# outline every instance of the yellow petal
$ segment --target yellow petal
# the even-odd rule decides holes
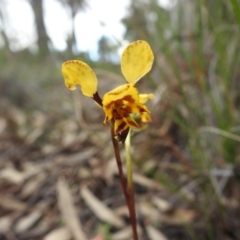
[[[131,105],[131,113],[141,113],[146,112],[150,113],[150,112],[146,106],[142,104],[133,104],[135,105]]]
[[[143,112],[142,114],[141,112],[140,118],[141,116],[141,120],[143,123],[150,122],[152,121],[151,117],[148,112]]]
[[[128,128],[128,124],[121,119],[116,119],[114,122],[114,131],[115,135],[120,134],[125,130]]]
[[[130,127],[133,128],[138,128],[139,126],[129,115],[128,117],[120,119],[115,119],[114,124],[114,132],[117,136],[117,134],[121,134],[122,132]]]
[[[139,94],[139,103],[144,104],[150,99],[153,99],[154,95],[152,94]]]
[[[71,90],[75,90],[77,85],[81,86],[82,93],[86,96],[91,97],[97,92],[97,79],[95,74],[91,68],[85,63],[77,60],[69,60],[71,61],[64,62],[62,65],[62,73],[64,77],[65,81],[65,85]]]
[[[103,96],[103,102],[102,100],[103,105],[103,109],[104,109],[106,116],[104,123],[109,120],[113,117],[112,112],[113,109],[112,108],[116,101],[119,100],[127,101],[130,105],[133,104],[133,106],[136,101],[137,103],[139,98],[138,96],[138,92],[136,88],[131,84],[126,84],[118,87],[107,93]]]
[[[125,118],[124,117],[124,121],[129,125],[129,127],[133,128],[137,128],[140,126],[129,116]]]
[[[122,55],[121,62],[121,66],[122,72],[127,82],[134,84],[142,77],[150,71],[153,63],[154,57],[153,53],[148,43],[144,41],[140,40],[137,41],[133,42],[132,42],[124,51]]]

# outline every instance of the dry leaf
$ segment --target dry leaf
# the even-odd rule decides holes
[[[146,177],[145,176],[138,173],[133,173],[133,181],[138,184],[143,186],[149,189],[149,188],[152,189],[162,190],[165,188],[162,186],[157,182]]]
[[[164,235],[158,230],[152,226],[147,226],[147,231],[149,236],[151,240],[168,240],[168,237],[167,239],[165,235]]]
[[[57,164],[60,164],[66,166],[71,166],[75,165],[80,164],[92,157],[92,156],[98,152],[98,149],[94,148],[88,148],[87,150],[79,152],[80,153],[73,154],[66,156],[57,156],[55,160]]]
[[[171,205],[165,200],[161,198],[154,197],[153,200],[153,202],[158,209],[162,212],[163,212],[167,211],[171,209]]]
[[[12,210],[21,211],[26,208],[26,204],[25,204],[14,198],[10,196],[4,196],[0,198],[0,206],[5,209],[10,210]]]
[[[60,179],[59,178],[57,185],[58,195],[58,199],[59,207],[61,214],[64,219],[66,224],[72,235],[76,240],[87,240],[87,238],[84,233],[82,229],[82,227],[77,215],[77,211],[74,205],[71,193],[65,181]]]
[[[13,120],[18,126],[22,126],[25,125],[27,121],[27,117],[25,113],[20,109],[14,106],[11,106],[8,110],[9,115],[12,121]]]
[[[114,240],[127,240],[132,239],[132,229],[129,225],[129,227],[127,227],[117,232],[118,233],[113,234],[111,239]],[[141,230],[138,226],[137,228],[138,233],[140,236],[141,232]]]
[[[12,223],[12,218],[10,216],[6,216],[1,218],[0,219],[0,233],[3,233],[9,231],[10,228]]]
[[[117,215],[124,217],[128,217],[129,215],[129,211],[127,206],[125,205],[118,207],[114,210]]]
[[[118,217],[116,213],[109,208],[107,207],[98,199],[91,193],[87,187],[82,187],[81,190],[81,195],[89,207],[95,214],[98,218],[116,227],[120,228],[124,226],[124,224],[123,220],[119,217]]]
[[[25,180],[25,176],[23,172],[20,172],[12,168],[8,167],[0,171],[0,180],[3,181],[3,180],[10,183],[16,184],[20,184]]]
[[[20,184],[29,177],[38,173],[39,172],[43,171],[42,170],[40,167],[36,167],[36,165],[30,164],[25,163],[23,166],[23,171],[18,171],[15,169],[10,167],[4,168],[4,169],[0,171],[0,180],[2,181],[4,180],[11,183],[16,184]]]
[[[156,222],[160,221],[161,213],[160,213],[148,202],[142,202],[138,204],[137,207],[139,211],[142,215],[147,217],[150,220],[154,222]]]
[[[67,227],[63,227],[61,228],[55,229],[46,235],[43,240],[69,240],[71,237],[71,235]]]
[[[24,187],[22,192],[21,193],[21,197],[25,198],[26,197],[30,196],[32,194],[37,190],[35,189],[39,189],[40,187],[46,179],[46,173],[42,172],[44,173],[41,173],[34,178],[31,179]]]
[[[183,224],[190,223],[195,219],[196,215],[197,215],[195,211],[187,209],[176,209],[171,212],[172,213],[166,214],[167,213],[162,214],[162,218],[161,220],[166,223],[171,224]]]
[[[5,119],[1,117],[0,120],[0,134],[2,134],[7,127],[7,123],[6,119]]]
[[[36,211],[35,211],[26,216],[21,218],[16,225],[15,230],[18,233],[23,232],[27,230],[31,227],[42,217],[43,213],[43,212],[38,210]]]
[[[34,130],[27,135],[25,140],[27,144],[33,144],[44,132],[44,130],[40,128],[35,128]]]

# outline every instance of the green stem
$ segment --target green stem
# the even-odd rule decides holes
[[[125,142],[126,158],[127,174],[127,182],[128,186],[129,184],[133,185],[132,182],[132,168],[131,153],[130,149],[131,143],[131,131],[130,129]]]
[[[130,129],[125,142],[126,157],[127,175],[127,193],[128,193],[130,209],[128,209],[132,212],[130,212],[132,227],[134,238],[134,240],[136,240],[138,239],[137,228],[136,213],[135,208],[134,189],[132,173],[133,173],[132,169],[131,152],[130,148],[131,144],[131,129]]]

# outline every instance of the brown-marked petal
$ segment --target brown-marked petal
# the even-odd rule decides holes
[[[128,124],[121,119],[116,119],[114,122],[114,131],[115,135],[116,135],[122,132],[128,128]]]
[[[150,114],[147,112],[143,112],[141,115],[141,121],[144,123],[153,121],[152,120]]]
[[[103,102],[102,100],[103,106],[103,108],[106,115],[104,122],[105,125],[107,121],[112,119],[114,117],[113,114],[113,109],[118,103],[120,104],[126,102],[130,107],[133,106],[134,108],[134,104],[139,101],[138,93],[137,89],[132,85],[134,84],[126,84],[118,87],[107,93],[103,96]],[[118,106],[119,109],[122,106]],[[138,110],[136,109],[132,109],[136,111]]]
[[[125,118],[124,117],[124,121],[128,124],[129,127],[134,128],[138,128],[139,127],[137,123],[129,116]]]

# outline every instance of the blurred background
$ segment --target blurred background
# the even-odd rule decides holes
[[[104,113],[92,100],[84,97],[78,89],[72,92],[65,87],[60,65],[65,61],[75,59],[87,62],[94,70],[98,78],[100,95],[125,82],[119,65],[122,51],[130,42],[141,39],[149,43],[155,55],[153,70],[136,84],[141,93],[152,93],[156,96],[148,104],[153,121],[140,131],[133,132],[132,143],[132,155],[134,167],[134,179],[140,239],[147,240],[234,240],[240,239],[240,133],[240,0],[207,0],[124,0],[118,1],[102,0],[0,0],[0,239],[18,240],[31,239],[60,240],[81,239],[104,240],[132,240],[128,214],[118,176],[111,143],[109,126],[103,126]],[[124,146],[120,146],[124,163]]]

